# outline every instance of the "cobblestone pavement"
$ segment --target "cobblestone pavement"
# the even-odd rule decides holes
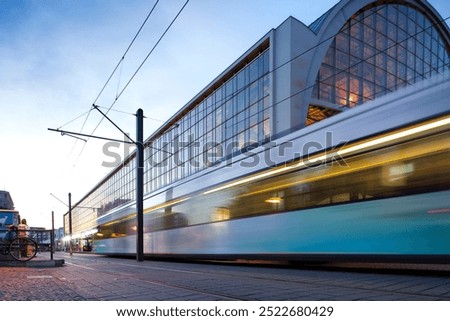
[[[65,262],[64,267],[46,268],[0,267],[0,300],[47,300],[62,300],[66,301],[81,300],[156,301],[167,300],[188,301],[246,300],[255,301],[280,301],[284,300],[295,301],[343,301],[363,300],[368,301],[409,301],[450,300],[450,275],[422,275],[379,273],[372,272],[332,271],[245,266],[184,263],[153,261],[137,262],[131,259],[108,258],[103,256],[75,254],[71,257],[64,253],[58,253],[55,258],[64,258]]]
[[[66,301],[81,300],[86,300],[83,296],[77,293],[67,282],[64,278],[57,275],[55,268],[39,269],[35,268],[7,267],[0,267],[1,278],[0,281],[0,300],[14,301],[17,300],[37,301],[60,300]]]

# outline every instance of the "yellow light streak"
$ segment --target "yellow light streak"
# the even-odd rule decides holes
[[[203,194],[206,195],[217,192],[222,190],[241,185],[275,175],[287,171],[291,170],[294,168],[302,168],[316,162],[331,159],[338,155],[342,156],[348,154],[364,149],[377,146],[385,143],[421,133],[434,129],[445,126],[450,124],[450,117],[449,116],[421,125],[390,134],[382,137],[359,143],[353,146],[348,147],[336,152],[324,153],[313,158],[305,160],[300,160],[299,162],[295,163],[256,175],[252,176],[214,188],[204,192]]]
[[[276,204],[280,204],[282,199],[281,197],[272,197],[264,201],[267,203]]]
[[[339,155],[343,155],[355,152],[356,151],[375,146],[403,138],[417,134],[426,131],[438,128],[450,124],[450,117],[448,117],[437,121],[422,125],[409,129],[399,132],[391,134],[353,146],[345,148],[337,152]]]

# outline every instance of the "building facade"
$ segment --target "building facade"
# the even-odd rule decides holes
[[[145,141],[144,190],[147,198],[176,182],[184,182],[213,166],[228,161],[252,148],[266,144],[273,140],[306,127],[402,88],[450,69],[450,31],[444,20],[427,1],[411,0],[392,0],[382,1],[360,0],[342,0],[308,27],[291,16],[278,27],[270,31]],[[93,188],[72,209],[72,230],[82,238],[87,238],[94,233],[100,217],[133,203],[135,195],[135,153],[132,153],[126,160]],[[69,235],[69,217],[65,215],[65,233]]]
[[[0,209],[9,210],[14,210],[14,203],[8,191],[0,191]]]

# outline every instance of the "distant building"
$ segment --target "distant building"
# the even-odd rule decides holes
[[[19,212],[12,210],[10,210],[0,209],[0,240],[1,240],[5,239],[8,230],[8,226],[14,225],[18,225],[19,223]]]
[[[14,210],[14,203],[8,191],[0,191],[0,209],[9,210]]]
[[[61,228],[55,229],[54,233],[55,237],[55,250],[59,251],[64,250],[64,243],[63,239],[64,237],[64,229],[62,226]]]

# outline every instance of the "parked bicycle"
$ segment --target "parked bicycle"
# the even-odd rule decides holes
[[[15,260],[20,261],[28,261],[35,257],[38,247],[37,242],[28,236],[21,236],[17,235],[17,227],[13,226],[10,226],[3,241],[0,241],[0,253],[4,255],[11,255]]]

